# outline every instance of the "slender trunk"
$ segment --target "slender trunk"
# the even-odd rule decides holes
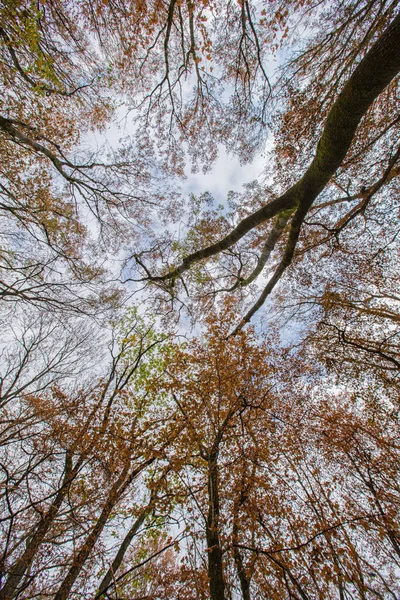
[[[101,598],[110,586],[122,562],[126,552],[133,538],[139,530],[150,510],[150,504],[143,509],[141,513],[135,521],[125,537],[109,569],[100,584],[98,594],[97,592],[96,599]]]
[[[350,452],[345,453],[366,487],[371,494],[381,516],[389,542],[397,555],[400,559],[400,546],[397,532],[387,526],[387,519],[384,507],[379,498],[374,481],[367,466],[368,477],[363,471],[352,456]]]
[[[387,534],[390,542],[393,548],[397,554],[400,559],[400,545],[397,536],[396,532],[392,530],[388,530]]]
[[[233,553],[236,570],[240,583],[243,600],[250,600],[250,577],[248,576],[246,568],[243,561],[242,555],[238,547],[239,537],[239,513],[240,507],[246,502],[246,495],[243,488],[244,484],[242,478],[242,488],[240,496],[234,503],[233,516],[232,536],[233,548]]]
[[[71,453],[67,451],[66,455],[64,475],[62,484],[51,505],[47,512],[42,517],[35,531],[27,544],[25,551],[15,564],[10,567],[8,577],[4,586],[0,591],[0,600],[10,600],[16,597],[21,592],[20,587],[21,581],[31,565],[42,542],[59,510],[63,500],[69,489],[71,483],[77,472],[78,467],[73,468]]]
[[[101,514],[80,550],[77,554],[64,580],[54,598],[54,600],[66,600],[70,592],[73,585],[96,542],[101,534],[110,514],[121,494],[127,488],[123,481],[126,477],[126,472],[125,470],[118,480],[114,484],[103,507]]]
[[[250,591],[250,581],[247,575],[245,567],[243,563],[242,557],[240,552],[238,548],[234,546],[234,559],[237,572],[240,583],[243,600],[251,600]]]
[[[208,571],[211,600],[225,600],[225,585],[223,575],[222,552],[219,537],[219,502],[218,479],[218,467],[217,456],[211,453],[208,458],[208,486],[209,506],[206,527],[206,536],[208,551]]]
[[[100,515],[93,528],[75,557],[69,570],[63,582],[55,595],[53,600],[67,600],[71,590],[85,563],[99,538],[110,515],[117,502],[133,480],[147,465],[154,461],[154,459],[150,459],[143,464],[128,475],[129,471],[129,464],[125,466],[119,478],[113,485],[109,493]]]

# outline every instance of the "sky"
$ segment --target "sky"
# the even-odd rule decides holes
[[[253,162],[241,165],[237,156],[229,155],[223,147],[220,147],[218,158],[211,171],[205,174],[201,172],[192,173],[190,169],[190,165],[187,165],[186,174],[186,179],[183,185],[183,197],[187,197],[191,193],[198,194],[209,192],[214,198],[217,204],[225,202],[228,191],[241,192],[244,184],[259,178],[262,174],[264,167],[265,159],[263,154],[258,154]]]

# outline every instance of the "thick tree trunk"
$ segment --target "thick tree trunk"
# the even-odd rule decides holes
[[[225,586],[223,574],[222,553],[219,536],[219,503],[218,480],[218,468],[217,455],[210,454],[208,460],[208,486],[209,506],[206,527],[206,538],[208,549],[208,571],[210,590],[210,596],[211,600],[225,600]]]
[[[339,95],[328,115],[322,135],[317,145],[315,157],[301,180],[286,193],[293,196],[297,204],[302,205],[306,212],[316,198],[342,163],[350,146],[359,123],[373,102],[398,73],[400,69],[400,13],[392,22],[361,61]]]

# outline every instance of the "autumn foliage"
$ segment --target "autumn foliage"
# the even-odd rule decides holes
[[[399,260],[399,124],[400,18],[397,0],[334,1],[112,0],[7,0],[0,5],[0,318],[2,333],[0,358],[0,599],[107,600],[335,600],[397,599],[400,595]],[[261,177],[217,201],[207,189],[184,198],[180,189],[190,170],[211,172],[220,152],[230,153],[246,165],[262,154],[266,168]]]

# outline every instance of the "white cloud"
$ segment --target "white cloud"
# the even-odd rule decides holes
[[[244,184],[259,178],[263,172],[265,161],[264,153],[259,154],[252,163],[248,164],[242,165],[237,157],[228,154],[222,146],[219,149],[219,155],[211,171],[205,174],[201,172],[191,173],[189,164],[186,173],[187,178],[184,183],[182,192],[184,197],[192,193],[197,195],[207,191],[213,196],[217,203],[224,203],[227,196],[227,192],[231,190],[239,192]]]

